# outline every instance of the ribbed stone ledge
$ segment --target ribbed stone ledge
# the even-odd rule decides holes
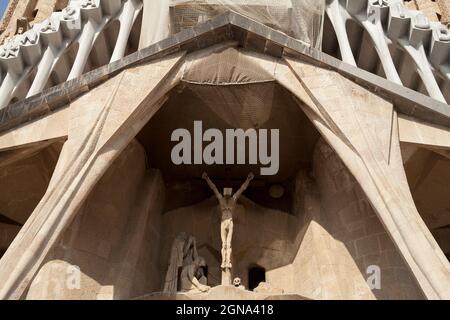
[[[179,51],[192,52],[227,40],[237,40],[241,46],[255,51],[278,57],[287,55],[302,59],[317,65],[336,71],[366,88],[393,102],[399,112],[435,124],[450,127],[450,107],[446,104],[368,72],[343,62],[331,56],[310,47],[303,43],[269,27],[233,12],[228,12],[208,21],[169,37],[155,44],[116,61],[85,74],[79,77],[46,90],[41,93],[10,105],[0,111],[0,132],[8,130],[58,109],[72,101],[89,90],[125,69],[135,65],[157,59]]]

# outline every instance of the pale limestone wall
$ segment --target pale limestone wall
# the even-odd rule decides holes
[[[450,22],[450,0],[405,0],[404,3],[409,9],[422,11],[430,20],[435,21],[439,21],[447,26]]]
[[[335,240],[344,244],[346,249],[356,264],[362,276],[368,278],[366,271],[368,266],[375,265],[381,267],[381,290],[373,291],[377,299],[415,299],[423,297],[409,270],[379,220],[360,187],[339,158],[327,144],[319,142],[315,155],[314,164],[314,172],[321,195],[321,207],[322,211],[320,217],[316,222],[330,234]],[[339,282],[343,288],[348,281],[350,274],[346,274]],[[341,292],[345,296],[349,293]],[[335,252],[331,249],[330,253]]]
[[[404,171],[399,142],[397,114],[389,102],[367,91],[336,73],[285,57],[286,61],[291,65],[292,69],[299,78],[302,86],[297,86],[292,92],[306,104],[298,104],[313,122],[324,138],[333,148],[359,184],[369,200],[377,215],[385,226],[412,272],[420,287],[428,299],[445,299],[449,296],[450,266],[448,261],[419,214],[413,201]],[[292,85],[286,82],[287,88]]]
[[[19,160],[8,160],[8,157],[4,155],[0,160],[0,193],[3,195],[0,198],[0,213],[17,223],[24,224],[39,202],[45,193],[49,183],[58,158],[59,152],[58,148],[49,147],[43,150],[38,150]]]
[[[59,11],[68,6],[69,0],[38,0],[35,7],[35,10],[37,10],[37,14],[32,23],[36,23],[44,20],[50,16],[53,11]]]
[[[450,207],[450,200],[448,196],[450,193],[450,187],[448,184],[450,177],[450,160],[430,150],[423,148],[416,148],[416,150],[411,156],[405,164],[405,168],[410,186],[414,199],[416,205],[420,213],[422,218],[425,222],[430,230],[447,227],[450,223],[450,213],[448,208]]]
[[[27,296],[28,299],[104,299],[133,298],[155,290],[160,281],[160,275],[156,271],[156,262],[158,256],[160,221],[164,188],[161,177],[157,171],[146,171],[145,152],[137,142],[132,142],[114,163],[89,196],[83,208],[57,245],[51,252],[32,283]],[[78,266],[81,271],[81,288],[74,290],[67,288],[66,283],[70,274],[70,266]]]

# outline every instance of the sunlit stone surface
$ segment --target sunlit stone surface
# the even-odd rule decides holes
[[[279,1],[276,6],[270,1],[208,1],[194,5],[181,1],[99,0],[48,1],[12,1],[4,17],[0,51],[0,299],[51,299],[230,300],[295,299],[450,299],[450,111],[449,62],[448,1],[324,1],[305,8],[308,1]],[[251,160],[251,142],[238,152],[248,152],[242,163],[219,161],[208,165],[201,155],[192,154],[192,164],[176,165],[170,155],[176,142],[170,137],[175,130],[184,129],[195,138],[195,122],[201,121],[202,131],[225,135],[228,129],[279,131],[278,155],[278,169],[274,175],[260,175],[260,169],[269,164]],[[192,150],[206,150],[212,139],[192,139]],[[216,187],[207,186],[205,172]],[[267,12],[277,12],[269,20]]]

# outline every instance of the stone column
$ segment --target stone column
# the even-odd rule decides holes
[[[169,7],[171,0],[160,0],[156,1],[152,0],[144,0],[143,17],[141,33],[140,40],[139,49],[142,49],[168,37],[170,34],[170,14]]]
[[[185,53],[181,53],[126,70],[71,103],[70,108],[68,139],[64,146],[51,181],[46,193],[0,262],[0,299],[19,299],[26,289],[49,252],[72,221],[94,187],[113,162],[136,135],[164,103],[166,94],[179,80],[178,69]],[[129,83],[135,84],[130,88]]]

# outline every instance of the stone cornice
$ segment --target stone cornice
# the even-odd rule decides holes
[[[224,41],[235,40],[239,42],[241,46],[254,51],[278,57],[288,55],[337,72],[375,93],[392,102],[400,113],[434,124],[450,127],[450,109],[447,104],[440,102],[422,94],[336,59],[278,31],[234,12],[227,12],[211,20],[171,36],[153,45],[136,52],[126,57],[53,87],[33,96],[8,106],[0,111],[0,132],[12,129],[17,126],[52,112],[69,103],[81,95],[115,75],[122,70],[143,63],[180,51],[192,52]]]

